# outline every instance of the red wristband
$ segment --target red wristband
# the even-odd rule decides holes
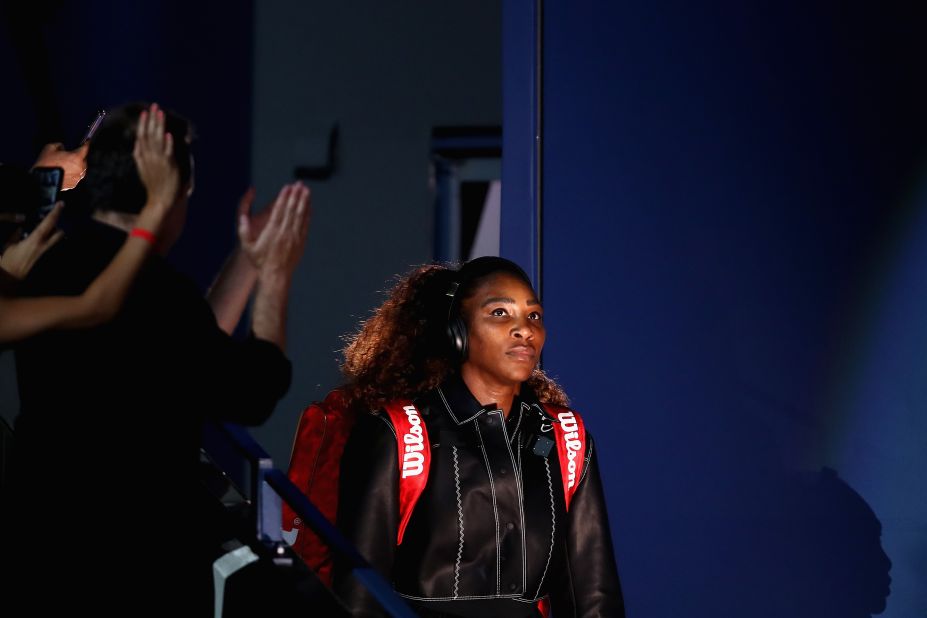
[[[151,244],[154,245],[156,241],[156,238],[154,234],[146,229],[135,227],[130,232],[129,236],[132,237],[133,236],[141,238],[147,241]]]

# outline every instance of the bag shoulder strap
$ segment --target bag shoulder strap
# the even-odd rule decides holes
[[[577,490],[583,475],[587,446],[585,427],[581,416],[573,410],[562,406],[547,403],[543,404],[548,413],[560,422],[552,422],[560,465],[566,509],[568,513],[572,498]]]
[[[386,404],[385,409],[396,431],[397,448],[399,472],[399,523],[397,539],[397,545],[401,544],[404,533],[416,504],[426,485],[430,468],[431,450],[425,424],[417,408],[409,400],[399,400]]]

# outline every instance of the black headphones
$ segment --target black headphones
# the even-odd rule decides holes
[[[469,347],[467,326],[460,312],[460,303],[457,297],[462,287],[469,288],[473,281],[478,280],[487,275],[497,272],[507,272],[519,278],[531,287],[531,281],[527,274],[514,262],[500,257],[492,256],[483,256],[467,262],[456,271],[455,276],[456,281],[452,282],[445,294],[450,299],[448,309],[446,331],[452,353],[456,355],[458,361],[462,363],[467,360]]]
[[[446,293],[450,300],[448,311],[447,324],[446,331],[452,351],[456,354],[459,361],[462,362],[466,360],[468,352],[468,337],[466,325],[460,314],[458,304],[456,301],[456,294],[460,286],[460,282],[453,282]]]

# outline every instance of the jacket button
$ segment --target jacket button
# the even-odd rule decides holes
[[[517,585],[515,583],[511,583],[510,585],[509,583],[509,588],[511,591],[515,591],[517,589]]]
[[[502,475],[506,475],[508,471],[506,467],[505,469],[504,467],[500,469],[500,474]]]
[[[515,526],[514,523],[510,522],[509,521],[506,525],[506,528],[509,530],[513,530]]]

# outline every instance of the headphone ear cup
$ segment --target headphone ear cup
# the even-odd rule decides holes
[[[452,349],[456,352],[461,362],[467,359],[468,347],[468,339],[466,326],[461,317],[457,316],[448,322],[447,331]]]

